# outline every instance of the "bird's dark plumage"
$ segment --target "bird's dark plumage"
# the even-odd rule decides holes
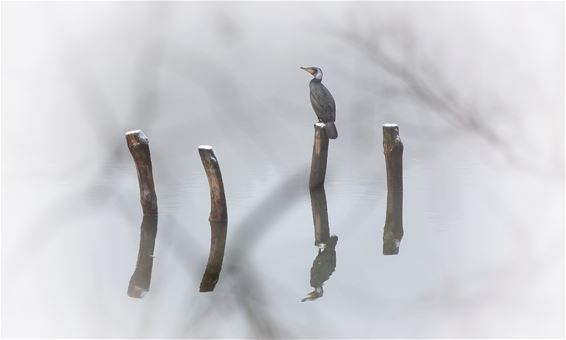
[[[336,235],[332,235],[328,243],[324,249],[319,251],[317,256],[313,262],[313,266],[311,268],[311,280],[310,278],[311,287],[321,287],[325,281],[327,281],[331,275],[335,271],[336,265],[336,251],[335,249],[337,244],[338,238]]]
[[[320,122],[324,122],[326,126],[325,130],[329,139],[336,139],[338,135],[336,127],[334,123],[336,119],[336,108],[334,99],[330,92],[322,83],[322,72],[319,68],[313,67],[302,68],[314,76],[309,85],[310,91],[310,98],[312,106]]]
[[[314,300],[321,297],[323,294],[323,283],[329,279],[329,278],[335,270],[336,266],[336,247],[338,239],[337,235],[332,235],[330,238],[328,243],[324,249],[320,249],[317,256],[313,262],[310,273],[311,274],[310,283],[311,287],[315,288],[314,292],[309,293],[307,297],[301,300],[303,302],[309,300]]]

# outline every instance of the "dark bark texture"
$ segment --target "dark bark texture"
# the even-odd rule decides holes
[[[140,129],[135,131],[127,132],[126,137],[127,144],[135,163],[138,177],[140,192],[140,201],[144,215],[157,215],[158,212],[157,201],[153,178],[151,158],[148,139]]]
[[[200,284],[200,292],[206,292],[213,291],[218,280],[222,267],[226,241],[227,229],[227,211],[226,200],[221,173],[218,161],[211,146],[199,146],[199,154],[208,179],[210,189],[211,209],[209,219],[211,230],[211,245],[207,265]]]
[[[208,146],[200,146],[198,150],[204,168],[208,179],[210,189],[211,207],[209,221],[218,222],[227,221],[227,207],[222,178],[218,161],[212,148]]]
[[[403,178],[402,169],[403,165],[402,158],[404,147],[399,135],[399,129],[397,125],[391,124],[383,125],[383,145],[386,164],[387,180],[387,207],[383,238],[383,255],[398,255],[400,242],[404,234],[402,220],[403,190]]]
[[[327,164],[328,150],[329,140],[326,134],[325,127],[325,123],[318,123],[314,125],[315,129],[315,134],[314,139],[312,159],[311,165],[311,169],[309,181],[309,187],[312,191],[312,189],[322,187],[324,184]]]

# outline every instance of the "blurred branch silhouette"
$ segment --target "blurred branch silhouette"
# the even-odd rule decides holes
[[[80,193],[94,193],[100,198],[95,203],[99,204],[98,208],[102,209],[114,199],[125,199],[110,186],[101,186],[100,178],[104,175],[113,177],[117,171],[116,167],[110,166],[128,157],[123,144],[123,132],[131,130],[132,125],[149,130],[152,125],[158,117],[157,106],[158,92],[154,90],[139,91],[135,97],[134,103],[140,103],[138,107],[143,109],[137,119],[128,119],[126,124],[121,124],[117,119],[125,112],[117,112],[103,91],[104,86],[96,81],[95,76],[86,64],[68,62],[77,60],[82,61],[84,56],[80,54],[80,49],[68,49],[65,53],[75,53],[70,56],[65,55],[61,58],[69,67],[65,67],[69,82],[84,105],[83,117],[88,120],[91,127],[90,132],[97,137],[97,143],[104,152],[102,162],[96,167],[92,167],[95,171],[91,173],[88,181],[78,181],[82,184],[75,189],[77,193],[62,198],[60,202],[54,202],[51,209],[38,216],[37,221],[52,220],[55,216],[60,221],[56,229],[34,228],[28,236],[21,238],[27,243],[31,242],[36,251],[27,253],[27,261],[31,260],[30,256],[38,256],[41,252],[42,247],[48,244],[47,240],[55,236],[78,219],[85,218],[86,214],[76,211],[72,213],[67,213],[65,202]],[[162,68],[160,64],[165,46],[165,40],[160,38],[165,36],[166,23],[171,13],[169,6],[155,4],[150,7],[159,9],[156,13],[150,12],[148,19],[155,21],[154,39],[149,41],[140,54],[136,75],[141,75],[134,83],[134,90],[138,91],[142,85],[151,88],[155,88]],[[75,35],[69,43],[75,45],[83,38]],[[84,172],[74,168],[72,174],[76,176],[82,176]],[[167,173],[169,168],[160,166],[160,171]],[[122,210],[117,210],[116,214],[127,214]],[[137,112],[133,110],[131,116],[136,117]],[[66,31],[71,36],[73,31]],[[170,172],[171,178],[175,178]]]
[[[419,56],[418,51],[418,40],[412,27],[403,21],[380,25],[372,23],[370,29],[338,29],[330,27],[325,30],[336,36],[338,40],[360,52],[370,63],[390,76],[394,84],[388,84],[388,94],[393,94],[397,96],[404,96],[424,105],[445,122],[461,131],[466,131],[483,139],[497,149],[509,163],[534,174],[546,174],[556,175],[556,173],[542,167],[532,161],[531,154],[526,154],[524,145],[518,146],[516,140],[504,137],[497,129],[498,124],[493,123],[489,118],[488,113],[483,111],[476,102],[467,101],[459,97],[453,87],[449,86],[439,68],[438,63]],[[498,115],[507,115],[507,123],[520,127],[519,117],[510,116],[498,104],[499,108]],[[392,44],[398,53],[393,53],[385,47]],[[480,100],[493,102],[495,98],[482,98]],[[414,66],[419,64],[419,70]]]
[[[409,67],[411,61],[390,56],[381,46],[381,39],[386,32],[374,34],[371,38],[367,38],[355,31],[341,30],[343,31],[334,31],[340,39],[358,50],[376,66],[380,68],[401,82],[408,94],[426,105],[452,125],[474,132],[497,146],[505,146],[504,142],[493,129],[492,126],[480,119],[481,116],[472,103],[465,103],[458,99],[456,94],[443,82],[433,63],[426,63],[426,67],[435,74],[434,83],[416,72],[414,68]],[[408,27],[403,30],[397,31],[396,39],[399,39],[398,43],[403,50],[405,58],[415,55],[415,40]],[[421,64],[426,62],[420,60]]]

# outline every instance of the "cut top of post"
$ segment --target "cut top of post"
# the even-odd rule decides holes
[[[382,127],[390,128],[394,127],[398,127],[398,124],[392,123],[387,123],[382,125],[384,126]]]
[[[205,158],[206,160],[214,163],[218,163],[218,161],[215,154],[212,146],[208,145],[199,145],[198,148],[199,155],[201,155],[201,158],[204,157],[203,162]]]
[[[147,137],[142,130],[132,130],[134,131],[129,131],[125,133],[126,138],[127,140],[127,144],[130,146],[135,146],[141,144],[149,144],[148,138]]]
[[[315,134],[315,139],[328,139],[326,133],[326,124],[322,122],[318,122],[314,124]]]
[[[397,124],[384,124],[382,125],[383,131],[383,143],[392,143],[396,141],[399,137],[399,128]]]

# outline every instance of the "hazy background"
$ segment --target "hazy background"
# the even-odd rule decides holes
[[[563,4],[559,2],[396,3],[80,2],[2,2],[2,335],[8,337],[331,337],[564,337],[564,153]],[[308,97],[309,76],[299,66],[320,66],[324,72],[324,82],[336,98],[338,138],[330,143],[326,188],[331,233],[338,235],[336,271],[324,285],[324,296],[314,302],[299,302],[310,290],[309,271],[316,252],[307,184],[315,118]],[[150,292],[141,300],[125,295],[137,256],[141,213],[135,167],[125,144],[124,131],[143,128],[150,141],[160,214]],[[196,148],[200,144],[213,144],[223,173],[229,212],[228,236],[223,270],[214,293],[197,292],[206,263],[210,239],[208,185]],[[398,123],[405,147],[404,236],[398,256],[381,256],[386,190],[380,126],[384,123]]]

